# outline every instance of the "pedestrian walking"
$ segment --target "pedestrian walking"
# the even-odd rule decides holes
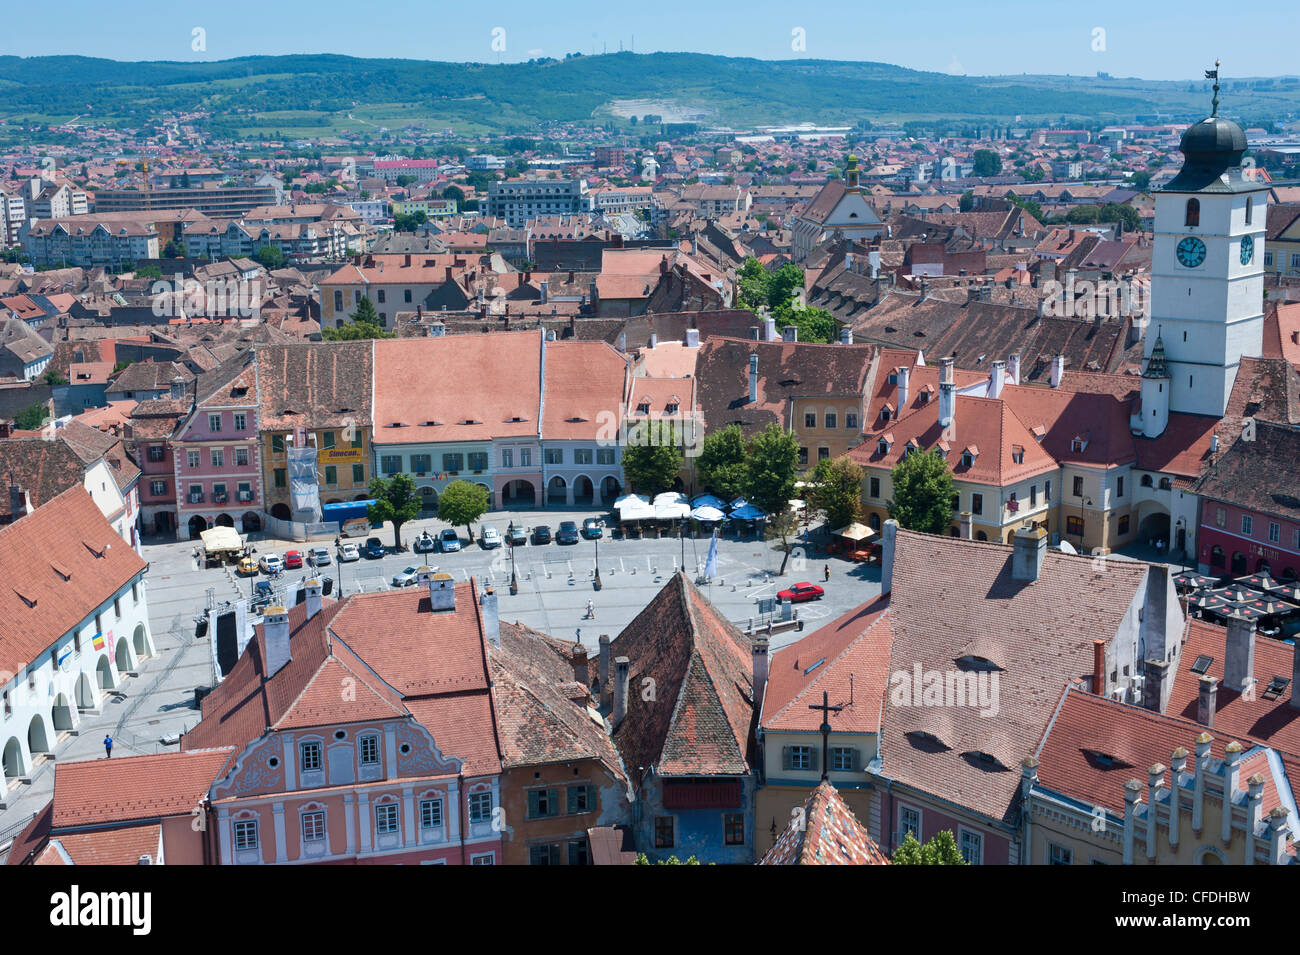
[[[586,608],[586,619],[594,619],[595,614],[594,601],[588,600]]]
[[[103,744],[106,751],[106,757],[111,758],[113,742],[111,735],[106,735],[103,741]]]
[[[830,578],[830,571],[829,566],[827,563],[824,567],[824,581],[828,582]]]

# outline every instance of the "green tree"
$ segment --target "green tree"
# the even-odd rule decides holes
[[[755,310],[768,304],[768,289],[772,276],[757,258],[750,257],[746,259],[737,273],[736,284],[737,294],[736,307]]]
[[[464,480],[456,480],[447,485],[438,501],[437,512],[440,519],[454,526],[462,525],[466,527],[471,543],[474,536],[471,525],[475,521],[480,519],[489,509],[488,491],[484,486]]]
[[[394,216],[394,230],[398,232],[415,232],[419,226],[427,222],[427,215],[423,210],[418,210],[410,214],[403,214],[399,213]]]
[[[679,443],[674,440],[672,431],[662,423],[653,423],[648,426],[643,424],[629,432],[628,443],[623,449],[622,466],[627,483],[631,489],[651,496],[671,488],[682,467],[684,457]]]
[[[185,255],[185,248],[174,239],[168,241],[164,247],[163,252],[163,256],[167,258],[183,258]]]
[[[277,247],[268,244],[260,246],[251,257],[266,269],[271,270],[283,268],[287,263],[287,258],[284,252]]]
[[[953,507],[952,503],[955,492],[951,474],[943,457],[933,450],[923,452],[916,450],[906,455],[893,469],[891,475],[894,496],[888,506],[890,516],[906,529],[936,534],[945,532],[951,524]]]
[[[976,150],[973,156],[973,175],[977,177],[997,176],[1002,170],[1002,161],[998,154],[991,150]]]
[[[819,461],[808,477],[804,495],[810,508],[825,513],[828,528],[834,530],[846,526],[859,518],[861,510],[863,471],[848,455],[833,459],[826,458]]]
[[[695,466],[700,486],[725,499],[730,500],[744,493],[748,473],[745,444],[741,427],[733,424],[707,435],[704,440]]]
[[[900,846],[896,849],[891,861],[896,865],[967,865],[957,846],[952,832],[947,830],[938,833],[923,844],[919,843],[914,834],[909,830]]]
[[[683,862],[677,856],[673,855],[664,860],[658,860],[654,865],[695,865],[697,866],[702,864],[697,857],[693,855]],[[635,863],[635,865],[650,865],[648,858],[644,853],[638,853]]]
[[[397,336],[387,331],[375,322],[356,321],[346,323],[341,327],[322,327],[322,338],[327,341],[349,341],[393,338]]]
[[[968,212],[973,209],[974,199],[973,191],[968,190],[961,195],[959,199],[959,212]]]
[[[50,368],[43,377],[45,383],[52,386],[57,385],[68,385],[69,379],[56,369]]]
[[[793,499],[798,471],[798,441],[794,434],[785,431],[777,423],[771,423],[748,444],[747,451],[748,471],[744,494],[748,502],[764,512],[775,528],[781,540],[784,554],[779,574],[784,574],[790,552],[789,535],[792,527],[783,518],[789,514],[789,501]]]
[[[47,409],[44,404],[38,403],[21,410],[15,416],[15,427],[21,430],[38,430],[44,423],[47,417]]]
[[[787,264],[772,274],[767,290],[767,303],[773,311],[779,313],[792,307],[791,300],[796,291],[804,286],[804,272],[799,266],[792,264]]]
[[[832,315],[826,310],[814,307],[798,306],[789,309],[788,314],[781,316],[785,324],[794,324],[798,330],[798,341],[803,342],[825,343],[833,341],[838,334],[837,325]]]
[[[137,267],[134,271],[136,278],[162,279],[162,271],[160,265],[146,265],[148,266]]]
[[[1134,189],[1138,191],[1146,191],[1149,187],[1152,176],[1152,173],[1147,171],[1136,171],[1131,174],[1128,184]]]
[[[372,477],[369,483],[370,493],[375,502],[368,508],[368,517],[372,524],[380,524],[386,521],[393,522],[395,547],[400,548],[400,529],[402,525],[416,518],[421,510],[421,501],[413,478],[410,474],[400,473],[387,480],[378,476]]]

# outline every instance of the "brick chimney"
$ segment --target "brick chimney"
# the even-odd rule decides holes
[[[751,354],[749,361],[748,390],[748,401],[752,404],[757,402],[758,398],[758,358],[757,354]]]
[[[1050,378],[1050,386],[1057,389],[1061,384],[1065,367],[1065,355],[1058,355],[1053,358],[1051,367]]]
[[[1208,674],[1204,674],[1199,677],[1198,688],[1197,711],[1197,722],[1213,729],[1217,703],[1218,680]]]
[[[322,609],[322,583],[317,577],[306,581],[305,588],[306,619],[311,619]]]
[[[430,598],[431,611],[455,610],[455,587],[454,580],[451,575],[445,572],[434,572],[429,566],[422,566],[417,572],[417,581],[427,586]]]
[[[798,330],[796,325],[788,325],[783,327],[782,332],[782,341],[788,343],[796,343],[798,340]]]
[[[1015,533],[1013,540],[1012,571],[1012,579],[1024,582],[1033,582],[1039,579],[1044,562],[1047,548],[1047,533],[1041,528],[1022,528]]]
[[[500,637],[500,626],[498,602],[498,596],[493,589],[489,587],[484,590],[479,599],[482,625],[485,638],[490,646],[499,649],[501,644]],[[454,610],[454,584],[452,590],[452,606]]]
[[[910,398],[910,366],[899,366],[896,371],[898,395],[898,416],[902,416],[905,412]]]
[[[291,660],[289,617],[285,607],[277,605],[266,608],[264,615],[263,652],[263,666],[264,678],[270,678]]]
[[[1105,662],[1106,640],[1098,638],[1094,640],[1093,649],[1093,660],[1092,691],[1098,695],[1105,695]]]
[[[962,539],[969,540],[973,539],[973,520],[972,513],[968,511],[964,511],[960,513],[960,536]]]
[[[9,490],[10,523],[14,522],[25,516],[30,510],[30,502],[28,493],[17,484],[11,484]]]
[[[1007,381],[1013,385],[1020,385],[1021,381],[1021,353],[1015,352],[1009,356],[1006,367]]]
[[[699,330],[694,328],[690,328],[685,330],[685,345],[688,347],[697,347],[699,344]]]
[[[1240,692],[1244,692],[1254,684],[1254,664],[1256,629],[1256,623],[1235,611],[1228,615],[1227,634],[1223,684],[1226,688]]]
[[[611,720],[614,728],[618,727],[625,718],[627,711],[630,675],[630,662],[628,657],[620,656],[614,660],[615,676],[614,674],[613,705]]]
[[[1300,641],[1297,641],[1294,646],[1293,659],[1293,673],[1291,687],[1292,691],[1289,704],[1293,708],[1300,709]]]
[[[604,694],[610,694],[610,665],[611,661],[610,638],[608,634],[601,634],[599,638],[598,671],[599,686],[602,697],[602,703],[606,699]]]
[[[579,642],[574,645],[572,657],[575,681],[580,683],[590,689],[590,677],[587,651],[584,645]]]
[[[770,342],[778,340],[776,330],[775,319],[769,316],[764,318],[764,340]]]
[[[993,398],[1000,398],[1006,379],[1006,363],[1001,360],[994,360],[990,366],[990,382],[988,392],[988,397]]]
[[[853,329],[845,325],[840,331],[840,343],[846,345],[850,345],[854,344]]]

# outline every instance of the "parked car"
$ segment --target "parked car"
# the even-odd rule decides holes
[[[821,598],[824,594],[824,590],[821,586],[808,582],[800,582],[787,589],[780,591],[777,595],[778,599],[783,601],[788,600],[793,603],[802,602]]]
[[[378,537],[371,537],[366,540],[363,550],[364,556],[368,559],[379,559],[385,556],[386,551],[384,546]]]
[[[522,527],[512,525],[507,529],[506,536],[506,542],[511,546],[524,546],[527,542],[527,535],[525,531]]]
[[[564,545],[577,544],[580,539],[580,534],[576,523],[572,521],[563,521],[559,526],[555,538],[557,544]]]
[[[259,569],[259,563],[257,559],[250,556],[242,557],[237,566],[237,572],[242,576],[252,576],[257,574]]]
[[[338,559],[340,563],[345,562],[352,562],[360,559],[360,551],[357,544],[349,542],[343,543],[338,547]]]
[[[300,569],[303,567],[304,557],[301,551],[294,549],[287,552],[284,559],[284,564],[286,569]]]
[[[412,547],[415,553],[430,553],[437,550],[437,540],[426,530],[412,541]]]
[[[308,563],[315,567],[328,566],[332,561],[328,548],[322,546],[318,546],[309,550],[307,557]]]
[[[589,518],[584,520],[582,527],[582,532],[583,536],[590,540],[603,538],[604,521],[597,518]]]
[[[552,539],[551,531],[549,525],[538,525],[533,528],[532,535],[532,543],[535,545],[551,543]]]
[[[414,585],[417,581],[418,568],[414,566],[409,566],[392,576],[392,586],[397,587],[403,587]]]
[[[284,569],[284,561],[279,555],[273,554],[263,554],[259,561],[259,568],[263,573],[272,574],[276,574],[281,573]]]
[[[458,533],[454,528],[445,528],[440,533],[438,539],[442,552],[449,553],[460,551],[462,546]]]
[[[480,545],[485,549],[491,549],[502,546],[502,537],[499,531],[493,525],[482,525],[480,535]]]

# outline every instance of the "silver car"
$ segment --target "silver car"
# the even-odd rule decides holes
[[[338,549],[338,558],[339,562],[352,562],[360,560],[360,552],[357,544],[349,542],[341,544]]]
[[[484,525],[481,530],[480,543],[484,549],[490,549],[502,546],[503,540],[499,531],[493,525]]]
[[[318,546],[310,549],[307,555],[307,560],[309,564],[315,567],[326,566],[332,564],[332,559],[328,549],[322,546]]]
[[[391,582],[393,587],[403,587],[414,585],[417,581],[419,567],[413,566],[409,566],[401,571],[393,575]]]

